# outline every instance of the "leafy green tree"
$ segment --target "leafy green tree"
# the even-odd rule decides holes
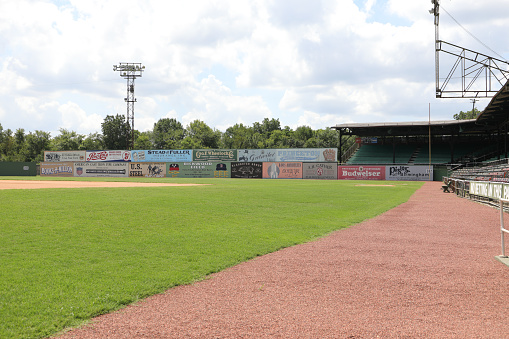
[[[262,148],[287,148],[291,147],[289,146],[292,140],[291,139],[291,130],[287,129],[283,130],[274,130],[270,133],[270,137],[269,138],[265,140],[264,147]]]
[[[466,112],[460,111],[460,113],[452,115],[455,120],[461,120],[476,119],[479,115],[481,112],[475,108],[472,108],[474,109]]]
[[[50,143],[51,137],[49,132],[45,132],[37,130],[34,133],[30,132],[26,137],[26,150],[27,148],[26,156],[26,160],[29,161],[39,162],[44,161],[44,151],[50,149]]]
[[[154,148],[153,144],[151,140],[151,132],[143,132],[138,135],[138,136],[135,141],[134,145],[134,149],[139,150],[150,150]]]
[[[218,148],[221,138],[221,132],[210,128],[204,121],[196,120],[191,122],[186,129],[186,137],[182,141],[182,147],[185,149],[189,148],[193,149],[200,148],[207,148],[211,149]]]
[[[304,147],[316,147],[314,146],[310,146],[313,144],[317,144],[316,140],[312,140],[314,139],[314,131],[308,126],[299,126],[293,133],[293,139],[291,147],[301,148]]]
[[[60,134],[51,140],[51,149],[56,151],[79,150],[82,143],[85,138],[84,136],[74,131],[70,131],[64,128],[59,129]]]
[[[273,118],[269,120],[268,118],[263,118],[265,119],[261,123],[255,122],[253,125],[253,131],[260,134],[266,136],[264,137],[269,137],[272,132],[276,130],[281,130],[281,126],[279,120],[280,119],[275,119]]]
[[[15,152],[15,142],[12,130],[8,129],[4,131],[2,131],[2,136],[1,138],[2,142],[0,145],[0,160],[3,161],[12,161],[11,158]]]
[[[86,137],[83,139],[79,147],[80,150],[103,150],[104,148],[103,138],[101,134],[97,132],[93,133],[91,133]]]
[[[325,128],[327,129],[320,129],[315,131],[315,137],[317,141],[317,146],[315,147],[326,148],[330,148],[328,147],[334,148],[339,147],[339,132],[335,130],[330,128]],[[344,139],[344,144],[346,141],[346,139]]]
[[[223,148],[232,149],[252,148],[256,148],[256,143],[252,143],[253,137],[253,129],[244,125],[240,123],[226,129],[222,136],[222,140]]]
[[[181,143],[185,136],[185,130],[180,122],[173,118],[161,118],[158,122],[154,124],[153,133],[154,147],[157,149],[179,149],[182,147]]]
[[[110,150],[122,150],[129,149],[131,145],[128,145],[128,136],[130,138],[131,128],[124,115],[117,114],[116,116],[107,115],[104,121],[101,125],[104,145],[105,149]]]

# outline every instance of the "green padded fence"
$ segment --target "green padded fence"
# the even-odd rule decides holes
[[[0,162],[0,176],[37,176],[37,167],[35,162]]]

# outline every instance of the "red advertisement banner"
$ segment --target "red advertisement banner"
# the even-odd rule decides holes
[[[338,179],[343,180],[385,180],[385,173],[386,171],[385,166],[338,166]]]

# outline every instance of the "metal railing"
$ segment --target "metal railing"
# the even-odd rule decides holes
[[[508,258],[505,254],[505,244],[504,233],[509,233],[509,230],[505,229],[504,226],[504,203],[509,203],[509,200],[500,198],[502,199],[499,199],[500,205],[500,221],[501,239],[501,243],[502,253],[501,257],[504,258]]]

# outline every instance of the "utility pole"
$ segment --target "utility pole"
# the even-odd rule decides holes
[[[470,99],[473,104],[472,114],[473,112],[474,114],[475,104],[476,102],[480,100],[474,99]]]
[[[131,151],[134,147],[134,103],[136,102],[136,98],[134,96],[134,82],[137,77],[141,77],[145,67],[140,64],[142,63],[124,63],[120,62],[119,65],[113,65],[113,71],[120,71],[120,76],[127,80],[127,95],[124,99],[127,104],[127,113],[126,117],[127,123],[131,129],[131,134],[127,136],[127,146]]]

